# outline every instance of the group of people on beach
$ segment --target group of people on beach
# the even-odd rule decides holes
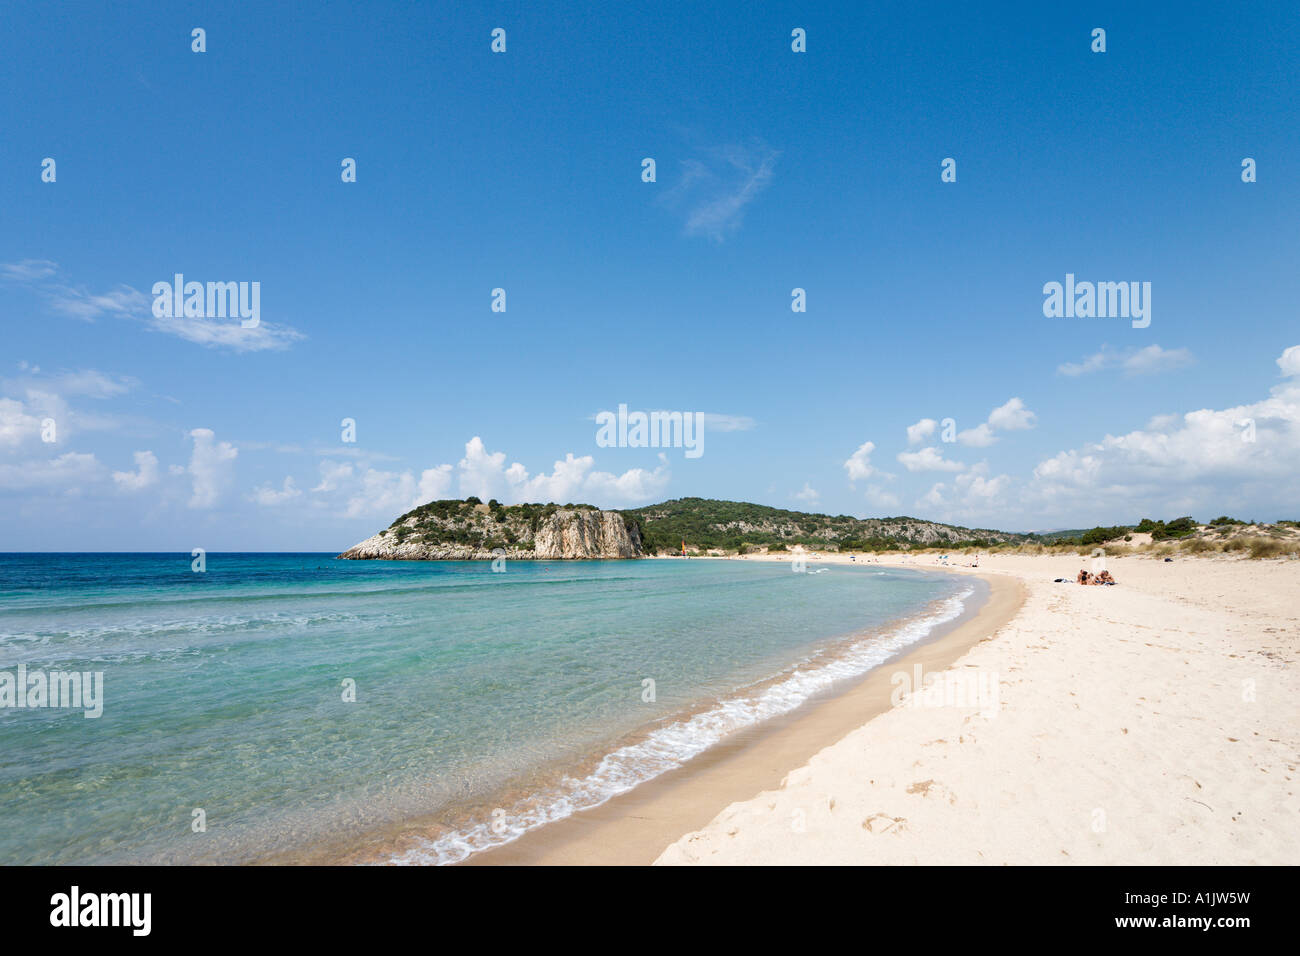
[[[1096,574],[1094,574],[1086,570],[1080,570],[1076,580],[1079,585],[1114,585],[1117,583],[1107,570],[1103,570]]]

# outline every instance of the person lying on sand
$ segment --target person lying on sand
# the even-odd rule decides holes
[[[1078,584],[1083,585],[1087,585],[1091,584],[1091,575],[1088,571],[1081,569],[1076,579]]]
[[[1097,576],[1094,583],[1100,585],[1113,585],[1117,583],[1110,574],[1109,570],[1102,570]]]

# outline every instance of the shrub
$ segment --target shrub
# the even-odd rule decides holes
[[[1080,545],[1100,544],[1120,537],[1127,532],[1127,528],[1121,527],[1095,527],[1082,535],[1079,541]]]
[[[1250,558],[1260,559],[1280,557],[1290,549],[1281,541],[1262,538],[1250,538],[1248,547]]]

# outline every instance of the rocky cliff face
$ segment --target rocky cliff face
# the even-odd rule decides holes
[[[577,511],[560,510],[540,526],[534,537],[534,553],[540,559],[589,558],[639,558],[641,551],[641,542],[636,526],[628,528],[619,512]]]
[[[642,543],[637,525],[627,523],[619,512],[590,509],[552,508],[538,515],[522,514],[511,508],[492,511],[481,505],[431,513],[418,509],[399,519],[393,525],[339,555],[342,559],[422,560],[489,560],[502,556],[515,560],[558,559],[638,558],[642,554]]]

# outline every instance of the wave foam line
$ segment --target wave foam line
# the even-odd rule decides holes
[[[591,808],[683,764],[736,731],[789,712],[838,681],[862,674],[880,665],[902,649],[923,639],[936,627],[959,617],[974,589],[969,588],[942,603],[935,614],[909,622],[885,636],[864,639],[853,644],[843,654],[819,666],[797,671],[758,694],[723,700],[711,709],[652,731],[645,740],[618,749],[605,756],[592,774],[580,779],[566,777],[556,787],[520,801],[502,817],[435,838],[388,860],[395,865],[444,865],[459,862],[474,853],[511,842],[530,831]]]

